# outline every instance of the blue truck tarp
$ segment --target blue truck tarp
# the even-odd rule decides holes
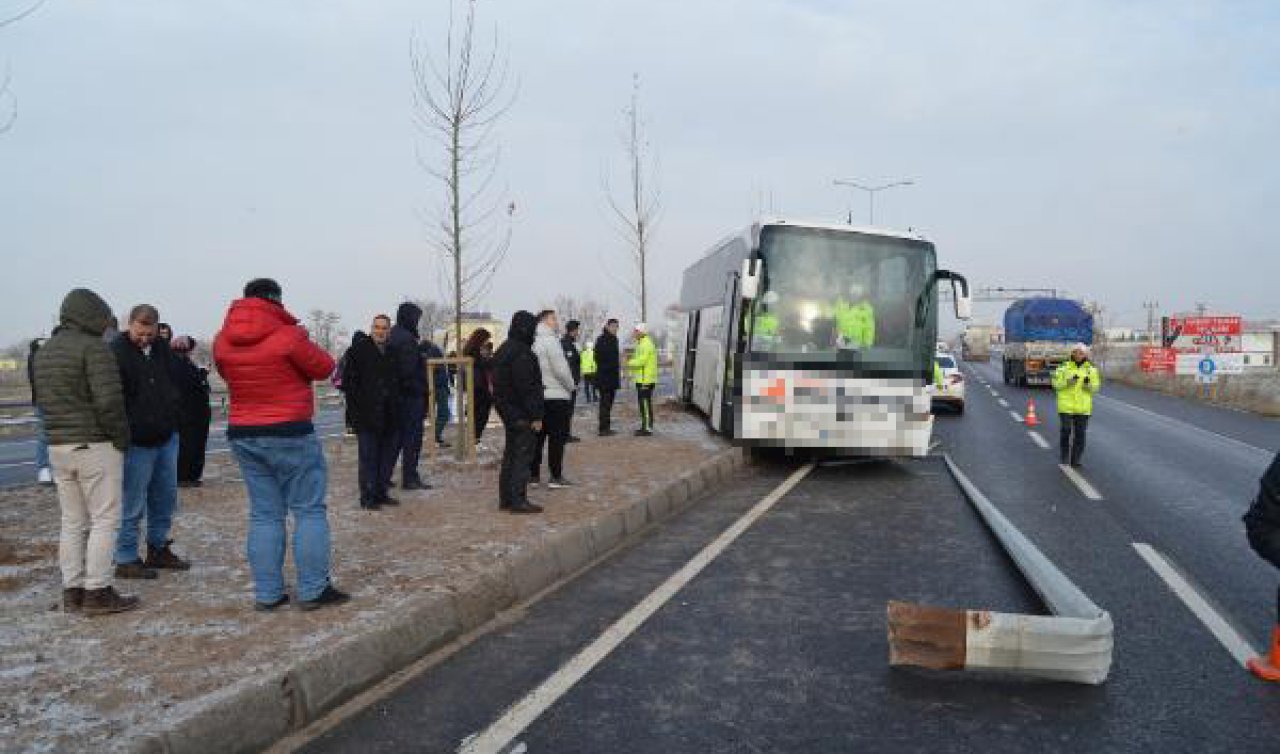
[[[1018,300],[1009,306],[1004,315],[1005,337],[1006,343],[1042,341],[1070,343],[1080,342],[1093,345],[1093,317],[1073,300],[1043,297]]]

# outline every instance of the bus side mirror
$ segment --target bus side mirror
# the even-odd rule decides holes
[[[935,274],[936,280],[950,280],[952,289],[955,313],[956,319],[965,320],[971,319],[972,314],[972,302],[969,285],[966,278],[962,275],[946,270],[938,270]]]
[[[743,259],[739,282],[739,289],[741,297],[745,300],[753,300],[758,296],[759,292],[760,278],[757,264],[751,259]]]

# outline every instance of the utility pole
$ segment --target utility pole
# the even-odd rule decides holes
[[[1202,317],[1206,315],[1208,308],[1207,304],[1201,302],[1197,302],[1195,306],[1198,315]]]

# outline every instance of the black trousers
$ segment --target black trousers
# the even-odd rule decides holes
[[[486,391],[480,391],[478,390],[475,395],[474,418],[474,430],[475,440],[479,442],[488,423],[490,418],[492,407],[492,396]]]
[[[1073,414],[1059,414],[1060,424],[1060,449],[1062,462],[1074,464],[1079,463],[1085,449],[1089,416]]]
[[[499,490],[500,508],[507,508],[527,504],[527,488],[530,477],[530,465],[536,458],[535,453],[537,446],[536,433],[526,424],[515,426],[504,421],[505,431],[505,446],[499,478]]]
[[[598,425],[599,431],[604,432],[610,430],[611,426],[611,413],[616,394],[616,388],[606,388],[602,387],[598,389],[599,398]]]
[[[652,401],[656,385],[652,384],[636,384],[641,426],[641,430],[651,431],[654,424]]]
[[[592,403],[596,401],[595,374],[591,375],[584,375],[582,379],[583,383],[584,399],[587,404]]]
[[[204,468],[211,415],[205,413],[202,422],[198,416],[194,420],[184,419],[179,428],[179,450],[177,464],[177,480],[181,482],[201,481]]]
[[[424,431],[423,427],[426,409],[425,398],[418,396],[405,396],[402,400],[398,449],[401,456],[401,467],[402,481],[406,483],[421,482],[421,477],[418,468],[422,447]]]
[[[392,473],[400,450],[399,433],[397,429],[379,431],[359,431],[357,435],[358,447],[358,477],[361,503],[366,504],[383,500],[387,497]]]
[[[544,445],[546,446],[547,462],[552,480],[562,477],[565,448],[569,437],[572,415],[572,402],[568,400],[546,400],[544,404],[544,414],[543,427],[536,437],[536,450],[530,464],[530,472],[533,477],[539,477]]]

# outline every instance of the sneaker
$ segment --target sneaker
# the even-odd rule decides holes
[[[286,605],[291,601],[287,593],[282,595],[273,602],[265,602],[255,601],[254,610],[258,612],[272,612]]]
[[[54,483],[51,467],[43,467],[38,470],[37,479],[38,484],[45,486],[53,485]]]
[[[572,482],[562,477],[557,478],[553,478],[549,481],[548,486],[549,489],[563,489],[575,486]]]
[[[167,540],[162,547],[156,548],[149,544],[147,546],[147,556],[143,564],[148,568],[178,570],[184,571],[191,569],[191,563],[174,554],[171,548],[172,540]]]
[[[407,491],[426,490],[432,489],[432,485],[420,479],[403,482],[402,489]]]
[[[634,436],[641,437],[648,437],[653,435],[652,430],[643,429],[639,429],[634,432]]]
[[[79,587],[73,588],[64,588],[62,594],[62,604],[63,612],[68,613],[80,613],[83,607],[86,589]]]
[[[526,501],[522,503],[510,506],[506,509],[509,513],[516,514],[535,514],[543,512],[543,507]]]
[[[145,579],[149,580],[158,578],[158,572],[146,566],[143,561],[138,560],[129,563],[117,564],[115,570],[115,574],[116,578],[127,579]]]
[[[329,606],[334,606],[344,604],[350,601],[350,595],[335,588],[330,584],[325,587],[321,594],[313,599],[299,602],[299,608],[303,611],[311,611]]]
[[[109,586],[101,589],[86,590],[81,610],[83,614],[90,616],[98,616],[129,611],[138,607],[141,601],[135,596],[127,596],[119,594],[113,587]]]

